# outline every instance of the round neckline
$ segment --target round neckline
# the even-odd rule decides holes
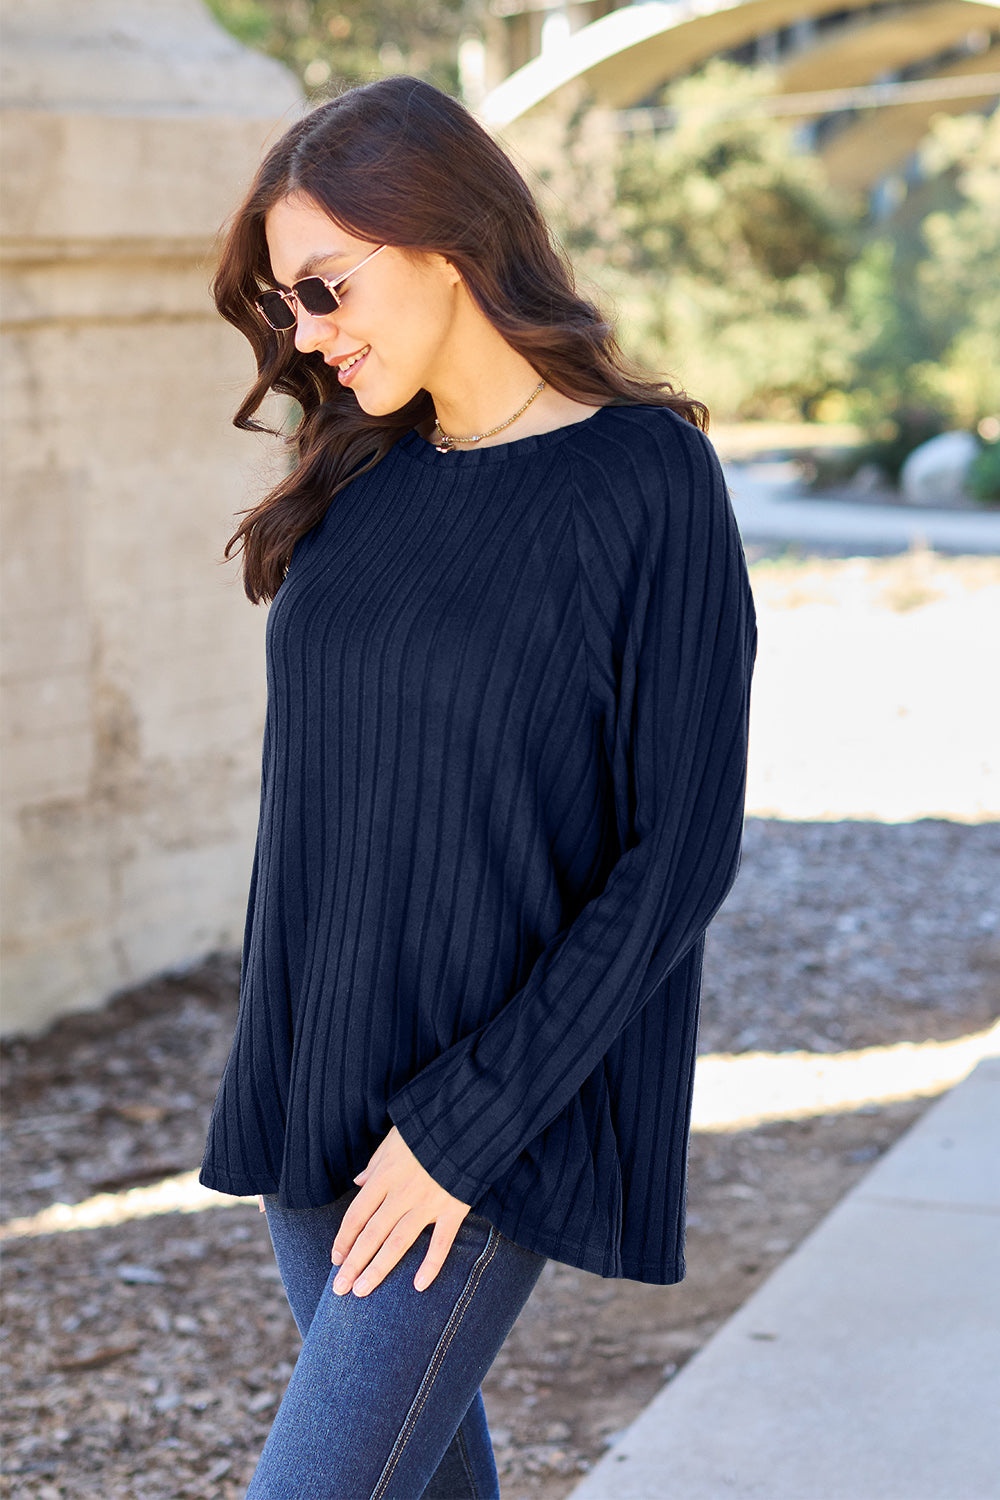
[[[482,448],[456,449],[441,453],[432,442],[422,437],[415,428],[410,429],[395,446],[420,462],[456,468],[528,457],[565,440],[568,435],[587,428],[601,417],[615,403],[606,403],[587,417],[550,430]]]

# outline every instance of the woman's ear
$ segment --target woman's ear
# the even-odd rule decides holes
[[[454,285],[459,285],[465,280],[456,265],[447,257],[436,252],[432,252],[441,263],[447,275],[447,279]]]
[[[449,258],[437,251],[403,248],[403,254],[409,257],[416,266],[432,274],[443,274],[446,280],[455,285],[463,284],[464,279],[460,271]]]

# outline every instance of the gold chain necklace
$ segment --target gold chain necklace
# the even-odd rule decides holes
[[[453,437],[446,433],[438,420],[435,425],[442,438],[433,444],[439,453],[453,452],[459,443],[476,443],[503,430],[510,425],[519,417],[544,389],[546,382],[542,380],[521,407],[508,419],[492,429],[485,432],[466,437]]]

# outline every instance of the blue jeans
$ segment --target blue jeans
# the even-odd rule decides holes
[[[279,1207],[274,1195],[264,1195],[268,1226],[288,1301],[304,1343],[246,1495],[246,1500],[499,1500],[499,1483],[479,1387],[539,1277],[546,1258],[513,1243],[482,1217],[470,1212],[464,1219],[440,1273],[424,1292],[414,1291],[413,1278],[430,1245],[431,1227],[426,1228],[381,1284],[365,1297],[332,1293],[331,1247],[345,1212],[359,1189],[353,1188],[333,1204],[303,1211]]]

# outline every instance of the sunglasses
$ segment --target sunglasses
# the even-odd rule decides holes
[[[342,299],[337,289],[387,246],[381,245],[353,268],[333,280],[317,275],[306,277],[294,283],[290,291],[271,289],[261,292],[255,303],[260,314],[273,329],[281,331],[293,328],[297,321],[296,303],[313,316],[325,316],[335,311],[341,304]]]

